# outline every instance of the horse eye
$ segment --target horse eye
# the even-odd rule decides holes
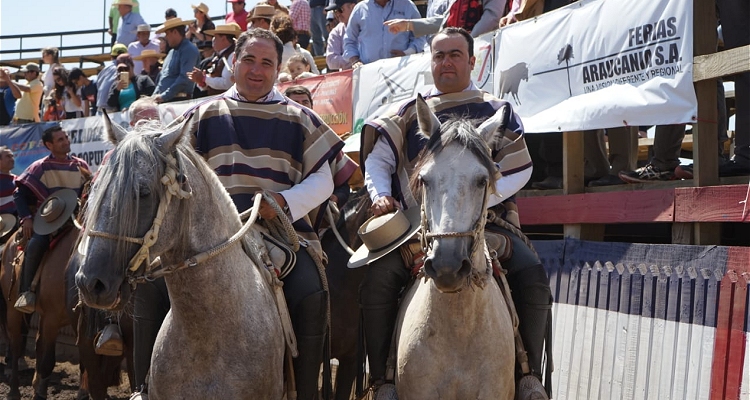
[[[477,187],[481,187],[480,188],[487,186],[488,182],[488,180],[486,177],[482,177],[477,180]]]
[[[145,186],[140,186],[138,190],[138,196],[141,198],[147,197],[151,194],[151,190],[149,187]]]

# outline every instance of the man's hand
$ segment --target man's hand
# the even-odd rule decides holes
[[[21,224],[23,236],[26,240],[30,239],[33,233],[33,223],[32,218],[28,218],[24,220]]]
[[[155,95],[151,98],[157,103],[162,103],[163,101],[162,96],[160,95]]]
[[[355,56],[351,58],[350,57],[349,61],[351,64],[353,69],[356,69],[364,65],[358,56]]]
[[[406,32],[410,30],[410,20],[404,19],[395,19],[393,20],[385,21],[383,24],[387,27],[390,33],[397,34],[402,32]]]
[[[278,216],[276,212],[267,201],[263,199],[261,202],[259,213],[262,219],[270,220]],[[286,200],[281,194],[269,191],[268,191],[273,197],[282,210],[287,204]]]
[[[370,209],[373,215],[374,216],[378,216],[392,212],[396,210],[397,206],[397,202],[394,197],[388,196],[384,196],[377,199],[373,204]]]
[[[203,71],[195,67],[194,67],[192,71],[187,73],[187,77],[193,82],[194,82],[199,85],[203,85],[205,81],[205,77]]]
[[[515,22],[516,22],[515,17],[514,15],[510,14],[508,14],[500,19],[499,23],[499,27],[501,28],[507,25],[509,25]]]

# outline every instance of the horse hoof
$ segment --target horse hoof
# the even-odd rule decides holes
[[[516,397],[517,400],[549,400],[544,387],[539,379],[532,375],[525,375],[519,382]]]
[[[396,392],[396,388],[394,384],[387,383],[380,386],[376,391],[374,396],[374,400],[399,400]]]

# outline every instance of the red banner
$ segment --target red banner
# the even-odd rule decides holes
[[[353,121],[352,92],[352,70],[347,70],[295,81],[282,83],[277,85],[278,89],[283,93],[288,87],[298,85],[304,86],[311,91],[312,95],[314,111],[320,116],[322,120],[334,130],[339,136],[352,131]]]

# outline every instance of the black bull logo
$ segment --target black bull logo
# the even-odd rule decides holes
[[[528,82],[528,78],[529,64],[521,62],[506,70],[501,71],[500,80],[500,89],[501,97],[504,98],[506,94],[510,94],[517,106],[521,104],[518,94],[519,86],[522,79]]]

